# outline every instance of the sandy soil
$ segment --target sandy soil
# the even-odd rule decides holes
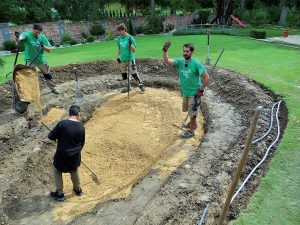
[[[48,197],[49,190],[53,188],[52,169],[52,159],[56,145],[47,139],[47,130],[41,124],[35,114],[30,112],[22,117],[15,115],[12,110],[12,86],[10,82],[0,86],[1,93],[0,138],[1,153],[0,160],[0,191],[1,195],[0,220],[2,224],[131,224],[197,224],[207,203],[212,203],[205,224],[216,224],[223,203],[246,137],[250,119],[257,105],[262,105],[264,109],[259,120],[256,137],[267,131],[269,120],[269,111],[272,105],[279,97],[257,83],[230,71],[218,69],[214,73],[201,105],[204,118],[199,124],[204,123],[205,134],[200,145],[199,140],[203,133],[197,133],[197,139],[183,141],[178,138],[179,131],[171,123],[180,124],[185,115],[179,112],[180,104],[179,86],[176,73],[172,67],[164,66],[160,60],[143,59],[138,61],[138,67],[147,89],[146,94],[140,94],[137,90],[133,91],[129,102],[126,101],[127,94],[117,94],[121,87],[120,77],[117,66],[113,61],[97,62],[66,66],[53,69],[61,94],[57,95],[51,93],[41,79],[44,121],[48,116],[47,126],[53,127],[60,117],[64,118],[69,105],[76,103],[82,107],[82,117],[88,131],[87,146],[83,153],[83,160],[94,170],[101,181],[100,186],[94,183],[88,171],[81,165],[81,175],[85,195],[81,197],[74,196],[68,176],[65,180],[66,202],[58,203]],[[268,161],[257,172],[257,177],[250,182],[230,209],[229,219],[235,219],[247,205],[249,198],[258,186],[260,178],[267,169]],[[258,162],[264,153],[265,148],[276,134],[274,129],[268,138],[252,147],[242,178],[246,176],[248,171]],[[85,101],[81,102],[76,96],[76,85],[72,68],[76,66]],[[287,121],[287,110],[284,105],[280,111],[281,129],[285,128]]]
[[[54,123],[60,120],[63,116],[67,114],[65,110],[60,109],[56,108],[51,108],[46,115],[41,118],[41,123],[42,121],[45,125],[49,125]]]
[[[125,198],[129,196],[132,186],[149,172],[150,168],[167,152],[169,147],[177,140],[182,142],[178,136],[178,128],[172,125],[181,120],[184,115],[183,113],[179,113],[181,108],[181,98],[178,92],[148,88],[145,94],[135,92],[130,95],[130,100],[127,99],[127,94],[118,94],[112,97],[93,113],[93,117],[85,124],[87,136],[82,158],[84,162],[93,171],[97,171],[97,176],[100,181],[100,185],[92,181],[90,172],[83,166],[81,166],[81,176],[83,185],[84,195],[79,198],[72,193],[72,185],[70,181],[69,175],[65,175],[65,189],[67,200],[63,205],[55,208],[55,216],[57,220],[69,220],[80,214],[90,211],[93,207],[101,202],[112,199]],[[187,160],[187,154],[183,154],[175,160],[170,158],[168,163],[161,161],[157,169],[162,168],[165,176],[182,163],[182,158]],[[196,138],[199,142],[202,132],[200,124]]]
[[[41,111],[42,105],[41,107],[40,94],[39,82],[38,77],[36,71],[33,69],[21,69],[23,70],[18,70],[16,73],[16,80],[15,78],[16,89],[19,95],[20,99],[36,104],[36,106],[37,110]]]

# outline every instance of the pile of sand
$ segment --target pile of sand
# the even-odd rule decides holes
[[[199,125],[197,136],[197,141],[193,139],[187,140],[180,139],[178,135],[181,131],[176,128],[172,123],[180,125],[186,114],[181,112],[181,106],[182,98],[178,92],[172,92],[168,90],[160,90],[148,88],[145,94],[135,93],[131,93],[130,97],[130,101],[127,101],[127,94],[119,94],[112,97],[99,108],[85,126],[86,128],[86,143],[82,155],[82,160],[90,169],[96,173],[101,185],[97,185],[93,180],[89,171],[82,164],[80,168],[80,176],[84,195],[80,197],[76,196],[72,191],[72,185],[69,174],[64,174],[64,191],[66,195],[66,201],[55,208],[55,216],[57,220],[67,220],[75,216],[91,210],[96,204],[110,199],[127,197],[130,193],[132,185],[147,174],[150,169],[162,167],[164,175],[169,175],[179,165],[188,158],[184,151],[179,151],[181,144],[178,142],[195,142],[197,145],[203,134],[201,122]]]
[[[31,68],[27,68],[29,69],[25,69],[17,70],[15,76],[15,82],[17,91],[19,96],[21,100],[35,103],[38,110],[40,111],[41,109],[40,92],[38,76],[37,75],[35,69]]]

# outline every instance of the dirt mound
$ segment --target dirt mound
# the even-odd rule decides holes
[[[80,103],[76,97],[76,88],[73,64],[53,69],[61,94],[57,96],[53,94],[41,82],[43,111],[45,115],[52,108],[67,110],[70,104],[81,104],[83,118],[88,130],[98,137],[89,141],[89,150],[84,153],[83,157],[101,179],[107,181],[96,187],[85,168],[81,167],[82,179],[87,191],[85,196],[77,198],[71,194],[70,185],[66,179],[66,192],[69,199],[66,203],[60,204],[50,200],[47,194],[53,186],[52,173],[52,159],[56,145],[46,139],[48,131],[36,121],[34,116],[19,117],[12,113],[10,99],[3,99],[10,96],[12,88],[11,83],[1,84],[0,89],[4,94],[0,98],[2,108],[0,119],[0,138],[1,154],[0,163],[1,199],[1,222],[8,224],[146,224],[196,224],[208,201],[212,203],[205,224],[214,224],[217,220],[229,186],[241,153],[241,146],[245,140],[250,119],[257,105],[262,105],[264,109],[259,120],[256,137],[267,131],[269,123],[269,110],[278,97],[273,93],[254,82],[233,72],[219,69],[211,75],[212,79],[202,100],[202,109],[206,133],[198,151],[198,141],[193,140],[178,142],[177,137],[178,130],[171,123],[180,124],[184,114],[178,112],[181,99],[177,91],[175,94],[167,90],[179,90],[178,79],[174,68],[166,66],[159,60],[142,59],[137,62],[146,87],[169,88],[159,91],[148,89],[144,96],[133,90],[129,103],[125,101],[127,95],[118,95],[113,91],[122,87],[119,80],[121,77],[116,63],[112,61],[76,64],[77,70],[85,101]],[[268,162],[257,172],[258,176],[248,184],[246,190],[242,192],[231,208],[230,218],[234,218],[245,208],[250,197],[259,183],[259,179],[267,168]],[[274,129],[268,138],[253,146],[242,178],[260,160],[266,147],[275,135]],[[281,130],[285,128],[287,120],[287,110],[284,104],[280,112]],[[123,162],[132,166],[128,169],[113,173],[110,169],[122,166]],[[113,186],[107,177],[120,182],[114,187],[123,191],[112,194]],[[60,116],[54,116],[47,124],[52,128]],[[99,203],[99,199],[108,200],[102,195],[118,199]],[[132,185],[132,193],[124,200],[119,200],[127,196]],[[98,123],[101,131],[93,130]],[[122,149],[128,149],[130,154],[126,155]],[[70,219],[71,214],[78,215],[75,219]],[[84,206],[80,210],[76,209],[78,204]],[[141,161],[138,165],[131,164],[134,161]],[[149,158],[150,164],[142,159]],[[163,153],[157,149],[164,149]]]

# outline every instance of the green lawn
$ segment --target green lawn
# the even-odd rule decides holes
[[[268,224],[277,225],[289,225],[300,224],[300,178],[299,174],[300,158],[300,109],[299,105],[300,93],[300,50],[244,38],[217,35],[211,37],[211,58],[213,63],[216,59],[224,46],[225,51],[219,63],[220,67],[227,68],[244,74],[254,79],[275,91],[283,97],[287,104],[289,112],[289,122],[284,134],[283,138],[272,160],[267,176],[263,178],[258,190],[251,199],[249,206],[244,213],[234,224],[251,224],[264,225]],[[191,42],[195,44],[196,51],[194,56],[202,61],[205,61],[206,55],[206,36],[163,36],[156,35],[154,36],[136,37],[138,46],[137,51],[137,57],[162,58],[161,48],[164,41],[169,40],[173,41],[169,53],[170,57],[177,57],[181,56],[182,43]],[[50,66],[55,66],[78,62],[84,62],[102,59],[112,59],[116,58],[117,52],[116,41],[107,41],[109,42],[97,43],[69,48],[53,50],[47,57]],[[14,56],[9,56],[4,59],[8,62],[3,70],[0,74],[2,81],[4,80],[3,75],[11,69],[13,64]],[[249,106],[249,110],[253,110],[254,106]],[[20,60],[22,63],[22,54]]]
[[[283,35],[284,28],[282,27],[274,27],[270,26],[262,28],[254,27],[247,26],[246,28],[240,28],[239,26],[235,26],[232,28],[211,28],[211,34],[219,34],[236,36],[249,37],[250,35],[250,31],[253,30],[261,30],[266,31],[266,34],[267,38],[278,37],[282,37]],[[203,26],[203,29],[198,28],[196,29],[185,29],[179,30],[174,33],[174,35],[206,35],[206,30]],[[300,35],[300,29],[298,28],[293,28],[289,29],[289,35]]]

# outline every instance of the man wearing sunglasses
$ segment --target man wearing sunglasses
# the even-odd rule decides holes
[[[168,49],[171,45],[171,41],[166,41],[163,46],[163,58],[165,63],[169,65],[174,65],[178,72],[183,96],[182,110],[185,112],[189,111],[190,120],[189,123],[184,125],[188,130],[179,135],[183,138],[189,138],[195,136],[194,130],[197,128],[197,123],[196,119],[199,112],[200,99],[204,92],[204,89],[208,83],[209,79],[209,76],[203,64],[200,62],[192,58],[194,52],[194,48],[193,44],[189,43],[183,45],[183,58],[169,59],[168,54]]]

